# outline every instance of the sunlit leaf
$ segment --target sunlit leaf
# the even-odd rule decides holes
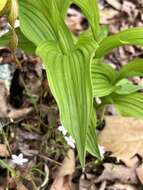
[[[96,130],[96,123],[97,125],[96,121],[97,122],[96,118],[96,114],[95,110],[93,110],[91,116],[91,118],[89,126],[87,132],[87,151],[92,155],[96,157],[100,160],[101,159],[100,154],[98,147],[97,137]]]
[[[143,28],[139,27],[135,28],[133,28],[122,31],[118,33],[105,38],[106,39],[103,39],[99,45],[99,47],[96,52],[95,55],[98,59],[99,58],[103,56],[108,53],[113,49],[123,45],[138,45],[143,46]]]
[[[143,94],[141,93],[130,93],[132,94],[124,95],[112,94],[112,96],[110,96],[110,100],[109,102],[114,105],[118,112],[123,116],[128,116],[135,117],[143,119]]]
[[[76,46],[74,51],[67,54],[63,54],[60,49],[56,43],[45,43],[38,47],[37,53],[42,57],[44,61],[50,87],[53,94],[56,100],[60,110],[60,116],[62,123],[67,129],[76,141],[80,160],[83,167],[84,167],[84,161],[86,149],[87,128],[89,124],[92,105],[92,91],[90,75],[90,58],[94,48],[95,48],[96,43],[89,39],[80,39]]]
[[[78,5],[81,9],[84,15],[85,15],[89,22],[91,27],[92,32],[96,41],[98,41],[98,36],[100,32],[99,17],[99,12],[98,7],[97,0],[73,0],[74,3]]]
[[[117,82],[115,86],[116,86],[116,90],[114,92],[118,94],[129,94],[135,92],[139,90],[142,90],[143,88],[143,86],[139,85],[136,85],[134,84],[130,81],[126,79],[124,79],[120,80],[119,82]]]
[[[101,97],[106,96],[113,92],[115,88],[115,82],[118,75],[117,71],[114,70],[110,65],[104,64],[97,64],[93,62],[91,66],[91,75],[92,79],[93,95],[96,97]]]
[[[127,64],[123,66],[119,72],[119,76],[118,77],[119,79],[123,78],[138,76],[143,76],[143,59],[135,59],[131,61]]]

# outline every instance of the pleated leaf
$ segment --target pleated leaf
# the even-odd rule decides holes
[[[60,113],[60,117],[63,125],[69,132],[72,135],[76,142],[79,154],[80,162],[84,168],[85,155],[86,149],[87,129],[90,121],[91,110],[92,106],[92,89],[90,75],[90,58],[94,48],[96,48],[94,42],[87,39],[88,40],[83,39],[83,40],[79,42],[76,48],[73,52],[69,52],[68,54],[63,54],[59,48],[56,43],[44,43],[38,47],[37,51],[39,55],[43,58],[45,65],[47,73],[49,84],[52,92],[56,100],[59,107]]]
[[[130,81],[127,79],[123,79],[121,80],[118,82],[117,82],[115,86],[116,86],[116,90],[114,92],[118,94],[129,94],[143,89],[143,86],[142,85],[138,85],[134,84]]]
[[[143,119],[143,94],[141,93],[130,93],[132,94],[124,95],[113,94],[111,97],[110,103],[112,103],[115,107],[119,113],[120,114],[123,116],[127,116],[139,118]]]
[[[115,88],[115,82],[118,74],[110,65],[104,64],[97,64],[93,62],[91,66],[91,75],[92,79],[93,95],[96,97],[101,97],[106,96],[113,92]]]
[[[119,76],[118,77],[119,79],[123,78],[138,76],[143,76],[143,59],[135,59],[131,61],[127,64],[123,66],[119,72]]]
[[[96,41],[98,41],[98,36],[100,32],[99,17],[99,12],[98,7],[97,0],[73,0],[74,3],[78,5],[81,9],[83,13],[88,20],[90,24],[92,32]]]
[[[105,38],[106,39],[103,39],[99,45],[99,47],[96,52],[95,55],[98,58],[102,57],[106,54],[110,52],[112,49],[125,45],[138,45],[143,46],[143,28],[139,27],[137,27],[135,28],[129,29],[122,31],[118,33]]]
[[[97,120],[96,119],[96,112],[93,108],[93,110],[91,114],[91,118],[89,126],[87,132],[87,150],[90,154],[94,156],[100,160],[101,158],[98,146],[98,144],[96,130],[96,124]]]

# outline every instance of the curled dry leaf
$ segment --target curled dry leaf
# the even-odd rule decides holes
[[[128,165],[129,162],[130,164],[130,159],[137,154],[143,157],[143,121],[138,119],[132,118],[128,118],[116,116],[108,116],[110,117],[106,117],[106,126],[99,136],[99,144],[105,147],[106,150],[112,152],[114,156],[115,156],[123,161]]]
[[[9,156],[9,152],[6,145],[4,144],[0,144],[0,157],[8,157]]]
[[[52,185],[50,190],[73,190],[72,181],[71,183],[72,177],[72,175],[75,170],[75,158],[74,151],[71,149],[70,149],[67,154],[67,155],[64,160],[62,165],[58,172],[56,177]]]

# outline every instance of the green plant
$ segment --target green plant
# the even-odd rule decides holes
[[[129,29],[108,37],[106,36],[107,32],[104,26],[100,26],[99,21],[99,12],[97,2],[96,0],[19,0],[19,12],[20,28],[15,30],[19,40],[18,46],[27,52],[36,52],[43,60],[46,70],[50,88],[57,103],[60,111],[60,118],[63,125],[73,137],[75,139],[82,167],[84,168],[86,151],[100,159],[100,157],[95,130],[96,130],[96,110],[99,106],[93,103],[95,97],[100,97],[102,101],[100,107],[104,107],[107,104],[113,104],[122,116],[133,116],[143,118],[143,95],[137,91],[143,87],[134,85],[126,80],[126,78],[134,76],[143,76],[143,59],[137,59],[125,66],[118,72],[111,68],[110,66],[103,63],[104,55],[111,51],[114,48],[124,45],[131,44],[143,46],[143,28],[137,28]],[[90,26],[89,30],[80,35],[79,39],[75,40],[75,39],[65,24],[64,19],[68,8],[71,3],[77,4],[81,9],[83,13],[88,20]],[[1,38],[0,45],[6,45],[9,41],[9,36],[14,35],[13,30]]]

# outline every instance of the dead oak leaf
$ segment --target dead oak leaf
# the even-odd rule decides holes
[[[52,185],[50,190],[73,190],[72,184],[71,179],[72,181],[72,175],[75,170],[75,158],[74,151],[71,149],[70,149],[67,154],[67,155],[64,160],[62,165],[58,172],[56,177]]]
[[[123,161],[127,164],[128,163],[130,163],[130,159],[137,154],[139,154],[142,158],[143,156],[143,120],[141,120],[133,118],[128,118],[116,116],[108,116],[110,117],[106,117],[106,126],[103,131],[99,134],[99,144],[103,146],[104,146],[107,151],[111,151],[113,154],[115,156]]]

